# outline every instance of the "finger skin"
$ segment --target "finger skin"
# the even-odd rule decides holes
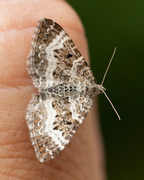
[[[98,123],[94,124],[93,122],[97,118],[94,105],[84,122],[77,131],[70,143],[55,159],[45,163],[41,163],[36,159],[34,151],[29,138],[29,134],[25,119],[25,110],[31,98],[33,92],[36,91],[33,86],[30,78],[27,73],[26,64],[27,56],[30,50],[32,35],[38,20],[44,17],[52,19],[60,24],[68,33],[70,35],[80,51],[87,60],[89,59],[88,54],[86,38],[85,37],[83,27],[78,17],[75,12],[65,1],[59,0],[8,0],[6,1],[2,0],[0,3],[0,138],[0,179],[5,180],[17,180],[21,179],[26,180],[74,180],[104,180],[104,175],[102,155],[102,146]]]

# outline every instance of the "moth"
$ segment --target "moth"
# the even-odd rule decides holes
[[[99,94],[104,93],[112,105],[112,104],[105,92],[106,89],[103,87],[103,83],[116,49],[115,49],[112,57],[110,61],[102,82],[100,85],[96,84],[91,70],[87,63],[69,36],[61,26],[52,20],[44,18],[37,22],[38,23],[35,31],[33,37],[31,49],[28,57],[27,64],[28,72],[32,79],[34,86],[39,90],[35,95],[34,93],[26,111],[26,119],[30,134],[30,138],[37,158],[41,163],[52,159],[63,150],[70,141],[76,131],[87,115],[92,105],[93,97]],[[120,119],[118,114],[114,107],[113,108]]]

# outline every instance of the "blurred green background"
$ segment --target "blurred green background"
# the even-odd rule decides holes
[[[67,0],[79,14],[85,27],[88,40],[91,60],[91,66],[98,83],[100,83],[105,71],[115,46],[117,46],[117,51],[105,81],[104,85],[107,89],[107,93],[121,116],[122,120],[119,122],[113,110],[104,95],[99,95],[100,116],[100,120],[104,142],[106,158],[106,164],[107,176],[109,180],[144,180],[144,107],[143,103],[144,99],[144,28],[144,0],[89,0]]]

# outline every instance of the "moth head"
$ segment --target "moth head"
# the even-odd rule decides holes
[[[101,85],[97,85],[96,83],[95,89],[96,87],[96,92],[97,94],[101,94],[106,91],[106,90],[105,86],[104,88],[103,85],[99,84]]]

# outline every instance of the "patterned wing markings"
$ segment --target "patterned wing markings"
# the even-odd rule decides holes
[[[28,126],[30,133],[31,140],[35,150],[37,158],[42,162],[52,159],[68,144],[79,126],[83,121],[86,116],[92,105],[92,98],[96,91],[96,87],[92,73],[88,65],[68,35],[61,26],[51,20],[47,19],[43,19],[38,22],[36,30],[33,36],[32,47],[28,59],[27,63],[28,71],[32,78],[33,83],[38,90],[38,94],[33,95],[33,97],[27,109],[26,113],[26,117]]]
[[[61,26],[51,20],[45,18],[39,21],[35,32],[33,36],[32,47],[31,51],[29,55],[27,64],[29,74],[30,74],[33,80],[34,85],[38,88],[40,89],[44,89],[64,82],[79,83],[79,81],[83,82],[85,81],[89,81],[89,83],[94,84],[94,79],[91,71],[88,65],[85,60],[80,53],[73,42],[68,35]]]
[[[92,99],[89,97],[63,97],[53,98],[53,97],[40,93],[34,95],[28,107],[27,112],[27,117],[26,115],[27,122],[30,132],[31,140],[35,150],[36,154],[37,157],[40,162],[43,162],[54,158],[60,151],[64,149],[67,144],[68,144],[75,133],[80,124],[81,124],[86,116],[92,105]]]

